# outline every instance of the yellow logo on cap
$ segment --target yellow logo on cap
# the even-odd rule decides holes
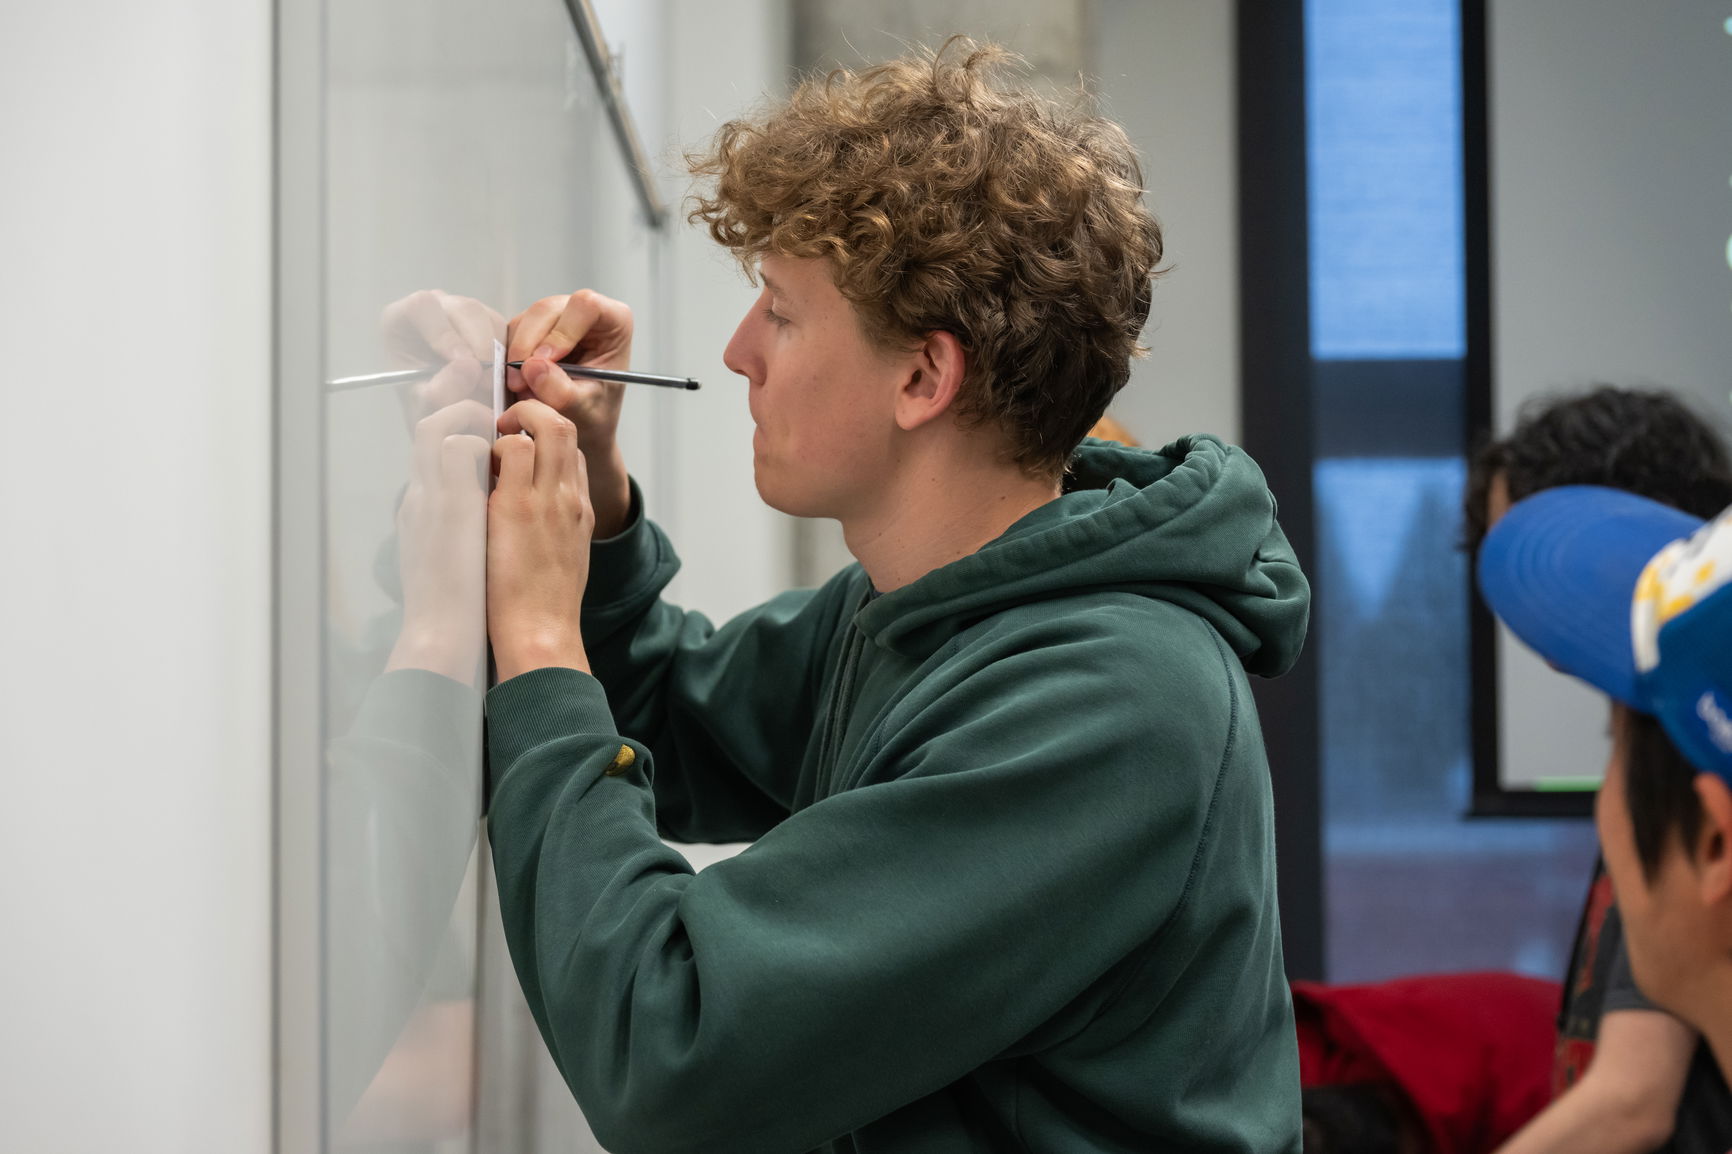
[[[1667,623],[1685,613],[1727,583],[1732,570],[1732,510],[1727,510],[1689,537],[1672,542],[1652,557],[1638,579],[1631,606],[1632,649],[1638,672],[1647,673],[1659,665],[1658,634]]]

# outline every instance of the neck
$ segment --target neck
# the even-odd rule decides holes
[[[910,455],[872,506],[842,520],[845,542],[879,592],[889,592],[974,552],[997,537],[1023,516],[1060,495],[1059,479],[1034,478],[996,459],[995,445],[970,445],[972,452],[957,453],[953,444],[936,446],[938,451]]]

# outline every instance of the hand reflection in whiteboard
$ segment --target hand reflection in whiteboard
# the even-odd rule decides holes
[[[393,392],[406,444],[382,445],[364,461],[354,454],[343,463],[356,477],[333,476],[333,487],[385,500],[395,477],[399,495],[371,575],[391,606],[368,628],[355,631],[374,671],[352,712],[353,722],[327,748],[329,1039],[328,1087],[339,1146],[382,1141],[422,1141],[464,1132],[471,1119],[473,996],[463,950],[474,934],[454,921],[472,913],[457,897],[472,880],[480,807],[481,694],[485,675],[485,534],[490,452],[495,420],[491,390],[504,319],[479,300],[423,289],[395,301],[382,312],[382,339],[394,368],[422,370],[415,379],[372,392],[380,400],[332,402],[332,421],[343,421],[342,403],[374,438],[390,433],[378,420],[391,412],[383,392]]]

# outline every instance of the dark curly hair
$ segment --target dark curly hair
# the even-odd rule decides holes
[[[1732,467],[1725,443],[1713,427],[1676,396],[1660,390],[1634,390],[1601,385],[1584,394],[1536,399],[1526,407],[1510,436],[1483,445],[1471,458],[1464,507],[1468,544],[1476,553],[1488,529],[1488,500],[1493,479],[1502,474],[1512,503],[1544,489],[1569,484],[1592,484],[1627,490],[1707,520],[1732,504]],[[1675,837],[1689,843],[1705,819],[1692,784],[1694,772],[1654,719],[1619,706],[1625,761],[1625,797],[1639,860],[1649,881],[1656,875],[1664,846]]]
[[[1124,131],[1110,121],[1001,82],[999,75],[1018,59],[1004,49],[957,37],[937,51],[859,71],[838,70],[802,83],[785,104],[757,120],[731,120],[720,129],[710,154],[687,158],[694,175],[714,178],[713,195],[696,197],[690,220],[705,222],[713,239],[733,250],[749,274],[764,254],[828,259],[840,292],[854,305],[867,337],[882,347],[908,347],[934,331],[951,332],[968,355],[957,414],[972,425],[990,421],[1006,432],[1011,460],[1031,475],[1055,475],[1128,377],[1163,249],[1159,225],[1144,205],[1142,171]]]
[[[1476,553],[1488,529],[1488,500],[1494,478],[1503,475],[1512,503],[1547,488],[1573,484],[1599,485],[1629,491],[1706,519],[1732,504],[1732,463],[1721,435],[1679,398],[1665,391],[1626,389],[1602,384],[1583,394],[1537,398],[1524,407],[1514,431],[1507,437],[1482,444],[1470,460],[1463,510],[1467,546]]]

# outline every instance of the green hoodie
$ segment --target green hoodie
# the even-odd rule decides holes
[[[678,565],[665,537],[645,520],[593,550],[583,629],[597,676],[546,668],[512,679],[489,694],[492,844],[506,934],[521,983],[550,1050],[601,1142],[614,1152],[1298,1151],[1300,1122],[1297,1052],[1277,919],[1270,781],[1246,673],[1277,675],[1295,660],[1306,629],[1308,592],[1255,463],[1211,437],[1191,437],[1156,453],[1085,441],[1064,494],[973,554],[880,597],[853,565],[818,589],[785,594],[719,628],[658,598]],[[754,840],[744,853],[695,875],[659,835],[692,842]]]

